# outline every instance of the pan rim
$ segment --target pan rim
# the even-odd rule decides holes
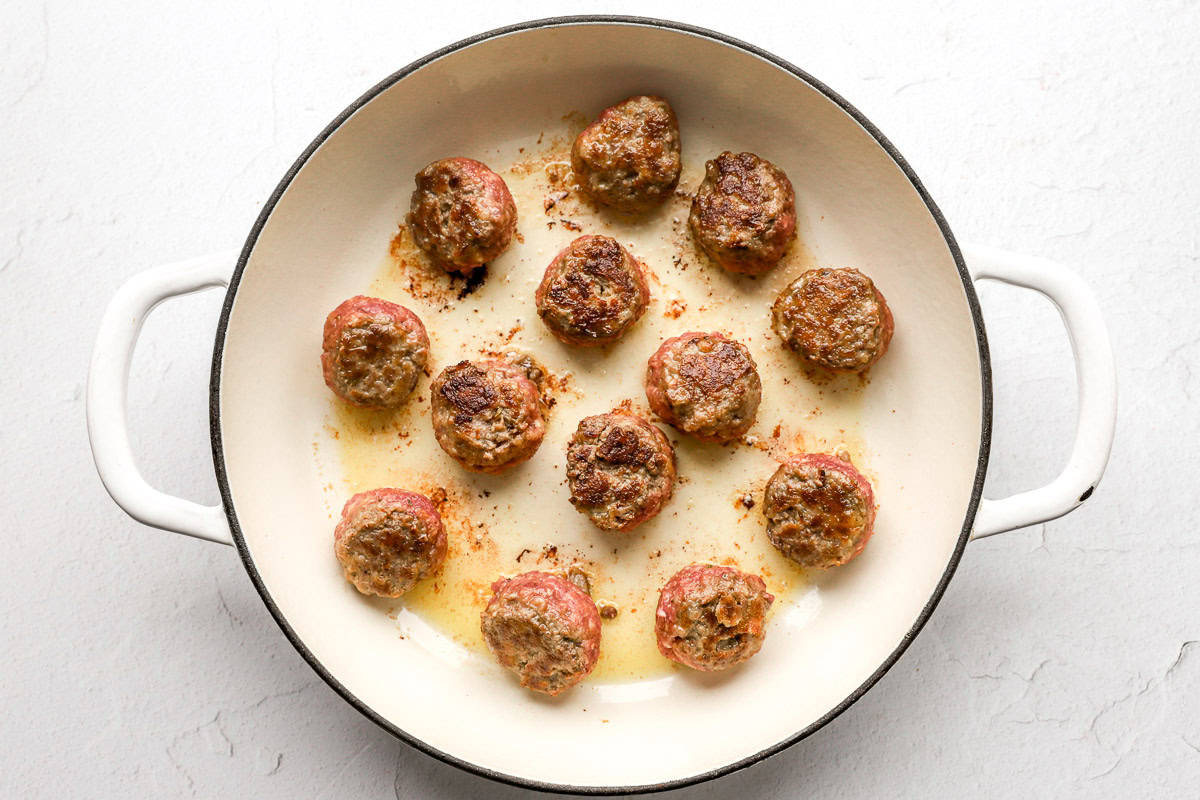
[[[992,374],[984,322],[973,282],[946,219],[906,160],[874,124],[831,88],[789,62],[757,46],[706,28],[658,18],[617,15],[554,16],[513,24],[468,37],[422,57],[389,75],[351,103],[313,139],[284,175],[261,210],[243,246],[223,302],[215,338],[209,390],[210,439],[219,492],[237,551],[255,588],[285,636],[314,671],[349,704],[380,727],[412,747],[443,762],[484,778],[527,789],[578,795],[648,794],[691,786],[740,771],[786,749],[824,727],[865,695],[897,662],[931,617],[959,564],[971,532],[981,497],[990,454],[992,415]],[[975,330],[981,373],[981,430],[976,472],[960,535],[944,571],[928,601],[897,646],[869,677],[822,717],[785,739],[732,763],[694,775],[652,784],[617,786],[574,785],[538,781],[489,769],[437,749],[380,715],[341,684],[299,638],[268,591],[252,559],[234,509],[225,462],[220,413],[221,371],[228,323],[243,272],[261,232],[285,191],[318,148],[352,115],[392,85],[434,61],[487,40],[533,29],[603,24],[655,28],[711,40],[769,62],[817,90],[853,118],[880,145],[913,186],[936,223],[952,255],[961,280]]]

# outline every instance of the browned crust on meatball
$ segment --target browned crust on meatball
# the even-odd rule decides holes
[[[677,572],[661,590],[655,617],[655,632],[659,650],[667,658],[694,669],[705,671],[723,670],[748,660],[761,649],[765,635],[765,617],[774,599],[759,576],[745,573],[730,567],[701,564],[692,564]]]
[[[632,414],[614,412],[583,418],[567,447],[567,476],[571,493],[570,502],[602,530],[627,532],[659,513],[672,494],[675,476],[674,452],[668,440],[656,426]]]
[[[347,501],[334,534],[334,551],[347,579],[362,594],[396,598],[413,588],[418,581],[436,573],[446,557],[447,539],[440,515],[431,500],[422,495],[393,488],[381,488],[356,494]]]
[[[649,291],[641,265],[614,238],[598,235],[585,235],[574,240],[553,259],[535,293],[535,301],[539,316],[555,336],[563,342],[584,346],[604,345],[616,341],[643,315],[649,300]]]
[[[556,695],[576,685],[592,671],[598,658],[601,633],[601,621],[596,605],[589,596],[563,578],[535,570],[507,579],[499,579],[493,585],[493,595],[481,616],[481,629],[487,646],[501,665],[519,676],[521,686],[550,695]]]
[[[409,398],[428,362],[429,340],[421,320],[407,308],[379,298],[356,296],[343,302],[328,315],[324,324],[321,360],[323,376],[328,387],[344,401],[354,406],[379,409],[399,407]]]
[[[517,214],[515,203],[503,179],[485,165],[472,159],[459,157],[443,159],[429,164],[415,176],[416,188],[412,195],[408,222],[416,245],[447,272],[467,272],[497,258],[508,247],[516,230]]]
[[[894,320],[887,303],[870,278],[854,268],[820,268],[806,271],[783,290],[772,307],[773,328],[787,346],[809,362],[829,370],[840,372],[861,372],[879,360],[887,350],[893,334]]]
[[[860,554],[872,534],[876,509],[871,484],[851,464],[828,454],[799,454],[791,457],[780,466],[766,485],[763,507],[769,540],[788,558],[804,567],[825,568],[844,564]]]
[[[761,398],[761,381],[755,363],[746,346],[719,333],[689,332],[665,341],[649,360],[645,382],[647,399],[652,410],[668,424],[703,441],[724,442],[737,439],[753,425]]]
[[[572,166],[577,179],[584,192],[600,203],[625,212],[642,212],[657,206],[671,196],[679,180],[681,164],[678,122],[670,105],[663,98],[655,96],[635,96],[602,111],[597,120],[579,134],[572,147]]]
[[[432,420],[436,439],[445,452],[469,470],[487,473],[501,472],[529,459],[540,445],[545,433],[545,425],[538,388],[521,368],[503,361],[462,362],[443,369],[431,385]]]
[[[706,174],[693,199],[689,219],[689,225],[696,242],[719,265],[731,272],[754,275],[768,271],[782,258],[795,234],[796,222],[794,189],[786,174],[774,164],[748,152],[736,154],[726,151],[706,163]]]

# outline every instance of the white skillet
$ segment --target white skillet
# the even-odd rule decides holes
[[[634,18],[576,17],[527,22],[457,43],[405,67],[364,94],[319,135],[279,183],[237,257],[225,253],[152,269],[122,286],[104,317],[89,376],[87,421],[97,468],[115,502],[147,525],[236,546],[251,579],[288,638],[321,676],[356,708],[406,742],[463,769],[534,788],[594,793],[659,790],[713,778],[775,753],[821,727],[862,695],[896,660],[933,612],[968,540],[1051,519],[1070,511],[1090,496],[1106,464],[1113,434],[1116,388],[1110,345],[1095,302],[1080,278],[1057,264],[984,248],[959,248],[939,211],[899,154],[863,116],[821,83],[773,55],[722,35],[674,23]],[[860,560],[831,576],[795,576],[774,609],[766,648],[735,674],[714,680],[669,670],[641,679],[611,674],[550,703],[523,691],[494,666],[414,612],[364,601],[343,582],[331,555],[331,520],[358,478],[446,468],[424,443],[389,460],[355,466],[327,430],[349,426],[320,380],[315,354],[323,316],[344,297],[379,289],[408,301],[398,277],[381,269],[419,167],[436,158],[464,154],[507,165],[543,133],[562,136],[584,115],[640,91],[666,95],[679,113],[691,186],[704,159],[725,148],[754,150],[784,167],[797,189],[801,247],[777,279],[806,265],[859,266],[880,284],[898,320],[894,344],[862,390],[842,392],[779,379],[789,364],[767,334],[759,298],[768,288],[704,278],[726,295],[709,310],[694,301],[679,321],[661,313],[677,277],[665,263],[673,247],[671,211],[637,230],[613,226],[663,278],[639,339],[583,365],[545,340],[527,306],[538,271],[570,234],[539,216],[540,185],[515,179],[525,241],[495,264],[482,290],[455,308],[481,308],[482,322],[428,317],[437,369],[483,346],[505,320],[527,314],[519,343],[534,348],[552,367],[571,366],[587,389],[557,407],[546,446],[519,481],[488,483],[519,506],[488,518],[502,550],[526,539],[586,548],[589,531],[560,496],[559,446],[578,418],[622,395],[635,399],[646,347],[671,330],[704,326],[749,331],[768,382],[764,412],[828,448],[842,435],[877,485],[879,531]],[[986,277],[1043,292],[1061,311],[1073,346],[1080,389],[1076,442],[1062,474],[1047,486],[998,501],[980,497],[988,461],[992,392],[986,336],[972,282]],[[157,302],[206,287],[229,286],[214,348],[211,391],[212,452],[224,506],[204,507],[154,490],[139,475],[124,424],[128,363],[143,319]],[[645,535],[668,549],[690,532],[725,525],[715,499],[735,462],[683,444],[680,453],[695,477],[690,496]],[[751,536],[759,522],[752,513],[729,523],[730,536]]]

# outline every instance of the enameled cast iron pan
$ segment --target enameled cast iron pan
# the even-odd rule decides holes
[[[218,255],[153,269],[130,280],[114,298],[103,321],[89,379],[88,423],[97,469],[116,503],[145,524],[235,546],[254,584],[290,641],[332,687],[373,721],[424,752],[479,774],[536,788],[597,793],[662,789],[705,780],[751,764],[814,732],[860,697],[896,660],[933,612],[968,541],[1067,514],[1091,494],[1108,458],[1115,415],[1115,378],[1106,330],[1087,287],[1061,265],[987,249],[959,248],[945,220],[905,161],[871,123],[823,84],[769,53],[713,32],[658,20],[579,16],[524,23],[459,42],[399,70],[357,100],[318,136],[281,180],[237,256]],[[699,327],[734,329],[750,343],[764,375],[763,437],[774,423],[810,448],[845,446],[877,485],[878,533],[858,561],[824,575],[791,574],[751,546],[762,534],[762,518],[726,502],[735,490],[760,488],[772,455],[765,449],[680,445],[680,473],[692,476],[667,513],[598,562],[618,583],[638,571],[657,589],[649,548],[666,552],[663,568],[718,555],[721,542],[745,542],[749,567],[771,571],[778,593],[765,648],[751,662],[718,679],[617,660],[556,701],[530,695],[470,645],[470,619],[456,629],[448,606],[368,602],[345,583],[332,556],[332,526],[342,502],[369,480],[445,480],[462,513],[484,523],[495,550],[466,548],[467,525],[452,526],[452,559],[494,558],[496,571],[519,572],[505,554],[554,542],[563,552],[595,550],[597,532],[567,505],[561,482],[562,443],[579,417],[640,396],[642,365],[663,335]],[[431,331],[434,370],[485,349],[506,325],[552,369],[573,372],[576,391],[562,393],[541,452],[512,478],[465,476],[428,445],[427,403],[401,422],[347,413],[322,384],[317,357],[323,317],[346,296],[376,292],[415,308]],[[686,198],[633,225],[578,205],[544,210],[546,174],[585,118],[636,92],[662,94],[677,110],[684,139],[684,191],[694,188],[705,160],[723,149],[755,151],[786,169],[798,194],[799,243],[775,276],[760,282],[727,278],[686,249],[678,223]],[[1061,310],[1076,358],[1080,414],[1073,452],[1063,474],[1043,488],[996,501],[980,497],[988,462],[992,391],[986,335],[972,282],[987,277],[1042,292]],[[214,286],[229,286],[213,351],[210,433],[222,507],[201,506],[151,489],[137,471],[124,423],[127,367],[143,318],[163,299]],[[476,157],[502,171],[518,199],[523,240],[491,266],[483,287],[461,297],[440,284],[412,282],[414,265],[392,246],[418,168],[450,154]],[[776,287],[810,265],[858,267],[876,279],[896,315],[896,339],[865,385],[813,384],[798,376],[770,333],[765,309]],[[573,212],[575,223],[617,234],[658,274],[651,309],[631,340],[584,359],[548,338],[531,311],[533,286],[554,251],[576,234],[554,221]],[[622,647],[621,627],[606,628],[605,648]],[[627,600],[626,626],[651,611]],[[415,443],[401,447],[397,431],[411,421]],[[688,309],[676,319],[662,311],[672,297]]]

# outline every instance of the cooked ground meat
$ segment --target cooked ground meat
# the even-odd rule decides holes
[[[723,442],[736,439],[746,432],[754,422],[761,397],[761,383],[755,362],[745,346],[718,333],[689,332],[665,341],[649,360],[645,384],[648,401],[655,414],[679,430],[705,441]]]
[[[577,180],[584,191],[598,202],[625,212],[642,212],[657,206],[671,196],[678,182],[681,168],[679,130],[675,114],[666,100],[654,96],[634,96],[603,111],[595,122],[579,134],[572,148],[572,164]]]
[[[690,228],[697,243],[719,265],[732,272],[755,275],[768,271],[781,259],[795,234],[796,222],[794,190],[785,173],[775,165],[751,153],[724,152],[706,163],[706,174],[693,199],[689,219]]]
[[[436,439],[444,451],[467,469],[488,473],[498,473],[525,461],[538,449],[545,432],[545,424],[539,400],[539,390],[521,368],[502,361],[461,362],[442,370],[431,386],[432,420]]]
[[[591,577],[587,571],[581,566],[577,564],[572,564],[568,569],[566,576],[567,580],[587,595],[591,596]]]
[[[499,353],[492,353],[493,359],[507,363],[517,370],[532,382],[539,393],[540,405],[544,420],[549,419],[551,409],[556,403],[554,381],[550,373],[542,363],[528,352],[520,349],[512,348]]]
[[[860,372],[872,365],[886,352],[893,334],[894,322],[890,309],[871,279],[855,269],[838,269],[823,268],[806,271],[783,290],[773,305],[773,328],[787,346],[809,362],[833,371]]]
[[[446,557],[447,539],[439,513],[433,503],[423,495],[392,488],[381,488],[354,495],[345,505],[334,533],[334,550],[347,578],[362,594],[397,597],[412,589],[418,581],[435,573]]]
[[[511,578],[497,580],[493,585],[493,595],[481,616],[481,629],[487,645],[501,666],[519,675],[521,686],[554,696],[576,685],[592,671],[598,657],[601,633],[600,617],[595,604],[589,596],[564,579],[547,573],[534,571]]]
[[[567,452],[567,476],[571,493],[570,502],[600,529],[626,532],[656,515],[671,496],[675,477],[674,452],[666,437],[652,424],[632,414],[614,412],[584,418],[569,442]]]
[[[324,380],[331,390],[349,404],[367,408],[395,408],[404,403],[412,393],[428,361],[429,341],[423,324],[413,312],[395,303],[373,297],[357,296],[345,301],[329,314],[324,325],[321,361]]]
[[[802,566],[825,568],[847,563],[862,551],[873,532],[875,506],[871,484],[848,462],[827,454],[800,454],[791,457],[780,466],[766,485],[763,508],[766,517],[768,538],[785,556]]]
[[[726,669],[749,659],[761,649],[765,634],[765,616],[774,599],[759,576],[745,573],[730,567],[693,563],[676,573],[661,590],[655,618],[656,639],[660,652],[669,659],[698,670],[715,671]]]
[[[603,345],[617,340],[643,315],[649,300],[649,292],[641,266],[614,238],[587,234],[576,239],[553,259],[535,293],[535,301],[539,316],[555,336],[566,343],[587,346]]]
[[[468,158],[448,158],[431,163],[415,176],[416,188],[412,196],[408,222],[416,245],[441,267],[450,272],[467,272],[496,258],[507,248],[516,230],[517,214],[515,203],[503,179],[482,163]]]

